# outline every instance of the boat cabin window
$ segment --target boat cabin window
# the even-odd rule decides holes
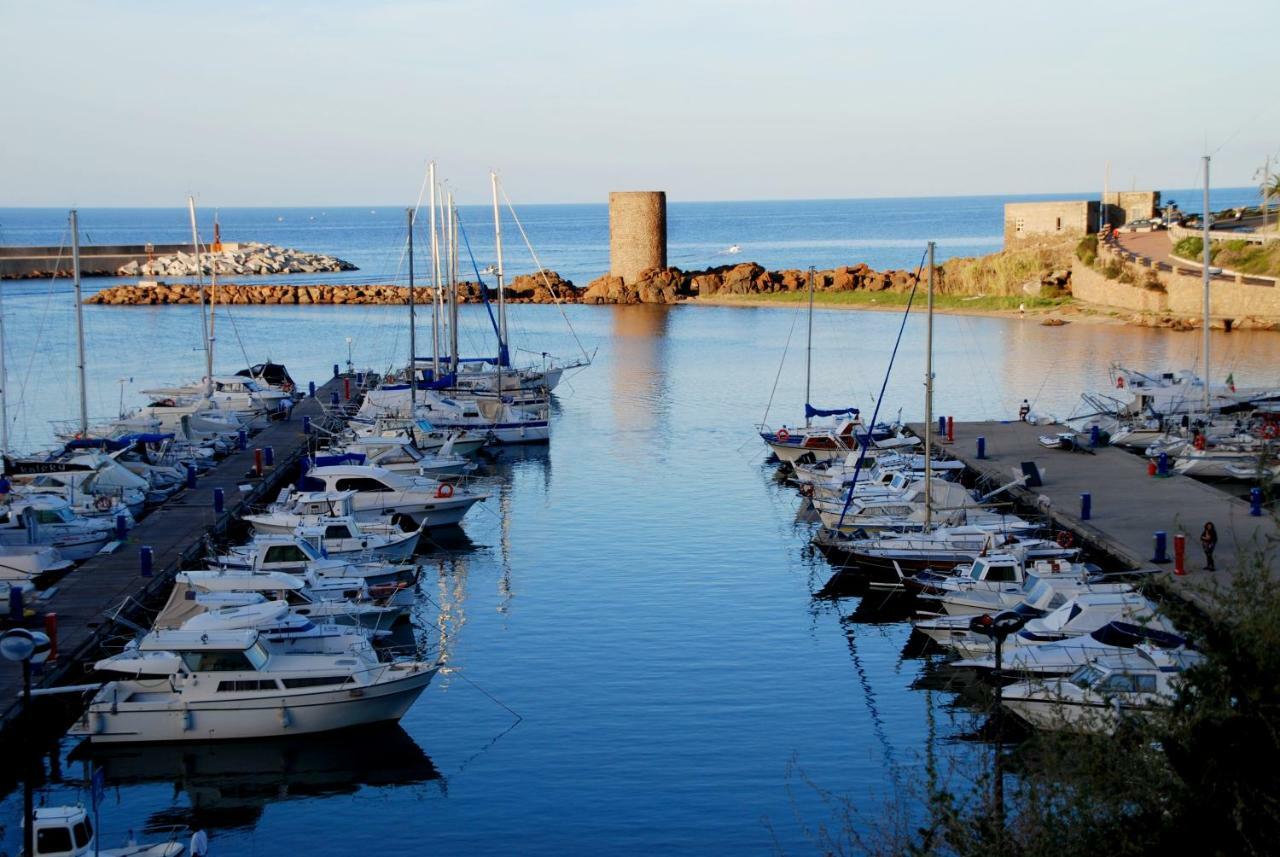
[[[86,818],[76,823],[73,827],[73,833],[76,849],[87,847],[92,837],[92,828],[88,816]]]
[[[393,490],[378,480],[367,477],[344,477],[337,480],[335,488],[340,491],[354,490],[360,492],[385,492]]]
[[[1117,674],[1112,674],[1099,686],[1099,690],[1105,693],[1131,693],[1135,692],[1135,677],[1131,675]]]
[[[344,524],[339,525],[328,525],[323,536],[328,539],[344,539],[352,537],[349,527]]]
[[[1088,664],[1078,669],[1074,675],[1070,679],[1072,683],[1082,688],[1087,688],[1096,683],[1103,674],[1097,667],[1091,664]]]
[[[36,851],[38,855],[67,854],[73,851],[71,831],[68,827],[46,827],[36,830]]]
[[[273,545],[267,548],[262,562],[266,563],[299,562],[308,562],[311,558],[302,548],[295,544]]]
[[[70,510],[65,508],[59,508],[55,509],[42,509],[36,510],[36,521],[40,524],[47,524],[68,523],[73,520]]]
[[[984,560],[978,559],[972,565],[969,577],[973,580],[982,580],[986,571],[987,566]]]
[[[240,680],[227,680],[219,682],[218,692],[232,692],[274,690],[278,689],[278,683],[273,679],[242,679]]]
[[[190,672],[238,671],[253,671],[255,668],[243,650],[233,651],[205,651],[183,652],[181,656],[185,665]]]
[[[282,680],[286,689],[297,689],[301,688],[339,685],[344,683],[348,680],[348,676],[314,676],[308,677],[286,678]]]
[[[1017,582],[1017,572],[1016,567],[1010,564],[1001,564],[999,565],[988,566],[988,570],[985,580],[993,582]]]

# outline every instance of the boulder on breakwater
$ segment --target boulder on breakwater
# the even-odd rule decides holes
[[[344,260],[322,254],[310,253],[257,242],[241,242],[218,252],[202,253],[199,258],[201,274],[211,274],[216,266],[217,273],[224,275],[265,275],[332,272],[357,270],[356,266]],[[179,252],[171,255],[160,256],[145,262],[133,260],[116,269],[116,275],[125,277],[195,276],[197,272],[197,259],[194,253]]]

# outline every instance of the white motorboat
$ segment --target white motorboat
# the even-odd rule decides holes
[[[423,528],[407,531],[396,528],[365,528],[351,515],[341,516],[322,516],[296,527],[292,532],[319,550],[323,557],[346,559],[377,559],[393,561],[407,560],[415,553]],[[278,513],[269,512],[263,515],[245,516],[255,518],[250,524],[264,523],[263,535],[279,534],[279,529],[265,523]],[[230,549],[229,555],[251,552],[254,548],[252,544]],[[293,516],[281,512],[280,517],[287,519]]]
[[[438,450],[424,454],[409,437],[366,437],[342,442],[329,448],[324,456],[317,456],[317,465],[332,457],[353,456],[360,460],[354,462],[384,468],[391,471],[434,478],[463,475],[475,469],[476,465],[465,456],[456,451],[456,443],[462,436],[463,432],[451,432],[450,437]],[[483,440],[473,439],[466,442],[465,446],[476,449],[482,444]]]
[[[237,549],[216,558],[213,570],[224,569],[250,570],[256,573],[275,571],[291,573],[312,573],[320,580],[359,579],[370,585],[391,584],[416,579],[417,565],[402,565],[381,560],[356,560],[324,557],[313,544],[295,535],[264,534],[257,537],[247,549]]]
[[[269,388],[250,378],[236,375],[215,377],[176,387],[143,390],[144,395],[177,399],[187,399],[204,397],[216,404],[219,409],[234,413],[255,416],[274,416],[284,409],[292,406],[292,396],[284,391]]]
[[[0,544],[0,585],[5,586],[28,584],[43,575],[64,571],[72,567],[72,562],[64,557],[56,548],[46,545],[20,545]]]
[[[5,472],[11,482],[26,492],[58,495],[66,498],[79,514],[88,516],[105,515],[113,518],[122,512],[127,512],[131,518],[142,512],[151,486],[147,479],[134,473],[109,456],[99,452],[84,452],[50,460],[5,460]]]
[[[107,682],[95,694],[81,718],[68,731],[93,743],[150,742],[241,739],[325,732],[369,723],[400,720],[439,669],[438,663],[414,660],[382,662],[368,645],[352,647],[342,654],[277,653],[268,649],[256,631],[154,631],[144,636],[134,650],[97,662],[96,670],[132,676]]]
[[[1185,647],[1187,641],[1177,634],[1159,627],[1150,627],[1117,620],[1108,623],[1088,634],[1042,645],[1017,647],[1002,658],[1001,670],[1007,674],[1047,676],[1071,674],[1087,662],[1103,658],[1122,664],[1139,648],[1177,649]],[[994,658],[975,661],[972,665],[980,669],[995,669]]]
[[[0,497],[0,545],[42,545],[56,548],[64,559],[77,562],[94,555],[115,536],[114,522],[105,518],[88,518],[78,515],[64,498],[55,494],[11,494]]]
[[[184,846],[178,839],[178,829],[172,830],[165,842],[142,844],[131,842],[117,848],[101,847],[90,815],[83,806],[39,806],[33,810],[32,829],[35,857],[180,857],[184,852]]]
[[[845,543],[844,552],[849,560],[866,569],[893,572],[897,569],[913,572],[929,569],[947,571],[991,554],[1015,551],[1027,561],[1069,559],[1078,553],[1077,549],[1065,547],[1056,541],[1028,536],[1022,529],[1030,525],[1021,519],[1011,518],[1008,526],[1018,528],[1020,533],[1007,529],[1002,531],[971,525],[937,528],[931,531],[916,533],[883,533],[876,538],[850,539]]]
[[[979,556],[970,563],[958,566],[949,571],[922,570],[912,575],[902,575],[901,581],[904,588],[914,593],[942,596],[952,593],[986,591],[1018,594],[1023,591],[1027,579],[1033,576],[1038,580],[1052,581],[1060,579],[1083,580],[1101,571],[1095,566],[1074,561],[1070,558],[1059,558],[1028,561],[1024,555],[1001,548],[1000,552]]]
[[[452,398],[433,390],[417,390],[417,408],[411,407],[411,392],[408,385],[387,385],[368,392],[356,416],[357,420],[370,421],[385,417],[412,419],[418,424],[425,420],[427,430],[466,431],[486,437],[496,443],[511,444],[548,442],[550,437],[549,421],[550,409],[548,404],[521,406],[490,398],[474,399]]]
[[[407,475],[376,467],[349,464],[317,467],[306,472],[308,484],[315,484],[319,490],[331,492],[355,491],[350,501],[353,514],[361,521],[388,520],[397,514],[411,519],[415,526],[438,527],[458,524],[473,505],[488,498],[486,493],[463,485]]]

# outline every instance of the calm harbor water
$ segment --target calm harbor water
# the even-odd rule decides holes
[[[509,454],[494,466],[495,496],[472,512],[459,535],[425,553],[418,614],[455,671],[434,683],[396,729],[303,741],[140,749],[108,756],[103,825],[113,846],[125,830],[178,822],[209,829],[215,854],[347,854],[373,846],[381,854],[812,852],[812,830],[833,819],[819,789],[849,797],[869,824],[894,795],[894,779],[918,776],[931,743],[964,759],[976,750],[957,740],[975,725],[953,693],[920,689],[929,661],[908,656],[909,625],[870,598],[814,599],[832,568],[807,547],[813,526],[797,519],[799,497],[776,482],[754,432],[779,377],[769,421],[796,422],[803,402],[803,318],[792,308],[654,307],[566,307],[565,315],[595,363],[560,386],[550,448]],[[1082,323],[1049,329],[1027,319],[944,316],[936,325],[937,411],[960,419],[1013,417],[1023,396],[1045,412],[1067,413],[1081,390],[1105,386],[1110,359],[1147,367],[1191,367],[1200,346],[1197,335]],[[407,349],[402,310],[338,307],[240,307],[218,322],[219,366],[233,369],[266,356],[286,363],[300,382],[323,379],[351,350],[356,365],[384,368]],[[87,308],[92,412],[106,416],[118,408],[122,384],[128,405],[143,386],[198,374],[197,312],[191,307]],[[4,284],[17,440],[38,447],[50,418],[69,417],[74,387],[66,282],[51,296],[45,283]],[[814,404],[873,407],[900,316],[824,309],[814,321]],[[923,319],[911,318],[881,417],[917,418],[922,411]],[[1216,334],[1214,359],[1242,385],[1272,380],[1274,344],[1266,333]],[[572,357],[578,346],[558,308],[522,306],[512,310],[519,345]],[[86,800],[73,742],[63,740],[53,753],[41,802]],[[0,800],[0,852],[17,853],[21,793]],[[480,312],[468,306],[465,325],[473,350],[486,349]]]

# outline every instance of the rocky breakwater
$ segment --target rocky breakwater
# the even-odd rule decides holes
[[[724,295],[749,296],[755,294],[802,291],[807,288],[808,272],[799,270],[770,271],[755,263],[746,263],[688,272],[675,268],[645,270],[632,282],[626,283],[620,278],[606,275],[591,282],[582,294],[582,303],[599,304],[676,303],[686,299]],[[827,292],[838,291],[908,291],[917,280],[914,272],[898,270],[877,271],[864,264],[815,272],[815,290]]]
[[[332,272],[357,270],[355,265],[336,257],[300,251],[257,242],[245,242],[232,245],[218,252],[202,253],[199,259],[201,274],[211,274],[215,268],[220,275],[267,275]],[[197,272],[197,259],[195,254],[180,252],[172,255],[162,256],[143,262],[135,260],[119,267],[115,274],[128,277],[195,276]]]

